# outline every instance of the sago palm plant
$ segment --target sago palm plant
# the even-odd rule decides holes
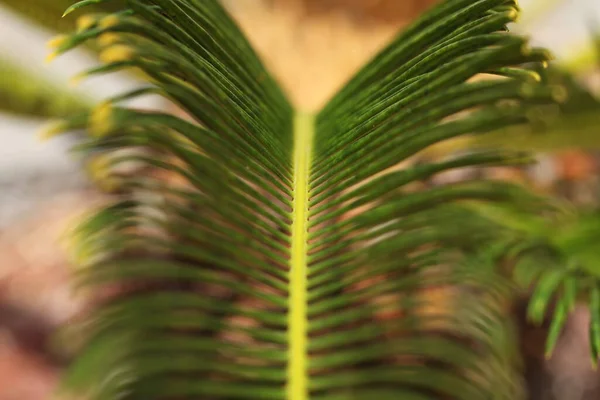
[[[506,150],[481,151],[422,165],[409,165],[411,158],[433,144],[467,135],[479,135],[528,122],[532,111],[561,97],[562,89],[543,83],[536,69],[550,59],[546,50],[530,48],[524,38],[507,33],[506,25],[518,18],[515,0],[447,0],[428,11],[363,68],[317,113],[294,109],[240,31],[216,0],[127,0],[124,9],[108,15],[95,14],[77,31],[52,42],[58,55],[86,42],[100,46],[103,64],[87,75],[133,68],[148,79],[149,86],[114,98],[52,126],[48,134],[88,127],[89,138],[76,148],[85,155],[98,182],[115,196],[112,202],[87,219],[73,232],[74,252],[78,258],[77,283],[97,293],[97,306],[69,332],[84,342],[64,382],[64,389],[95,399],[469,399],[517,399],[523,396],[514,326],[508,316],[519,287],[534,287],[529,314],[538,321],[555,302],[549,352],[576,298],[590,301],[594,312],[591,327],[594,361],[600,344],[600,288],[597,281],[597,255],[589,238],[597,236],[597,225],[519,187],[497,181],[472,181],[429,188],[419,183],[443,171],[472,166],[496,166],[530,162],[528,154]],[[158,92],[183,110],[180,116],[159,112],[145,112],[120,106],[123,100]],[[86,0],[73,5],[68,12],[110,1]]]

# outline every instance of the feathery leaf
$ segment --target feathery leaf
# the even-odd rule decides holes
[[[497,182],[475,182],[416,190],[421,179],[456,168],[526,162],[527,154],[501,151],[474,154],[429,165],[405,167],[400,164],[437,142],[467,135],[477,135],[527,121],[529,109],[553,100],[554,90],[538,82],[531,66],[549,59],[547,51],[529,48],[524,38],[508,34],[505,26],[517,17],[517,5],[511,0],[449,0],[430,10],[370,62],[316,115],[295,111],[231,18],[215,0],[127,0],[127,9],[67,37],[56,47],[59,54],[87,41],[111,37],[101,57],[106,66],[88,73],[99,73],[128,68],[140,69],[154,86],[124,96],[158,92],[175,102],[190,118],[183,119],[162,112],[143,112],[119,107],[119,98],[101,104],[88,116],[90,139],[78,149],[96,160],[96,174],[117,196],[115,203],[88,220],[75,234],[75,249],[86,261],[79,273],[79,283],[114,292],[81,327],[88,343],[66,380],[66,388],[83,391],[95,399],[135,398],[280,399],[447,398],[471,400],[486,398],[515,399],[522,395],[515,378],[515,354],[501,304],[511,291],[494,278],[494,258],[478,250],[490,245],[490,223],[463,206],[465,202],[519,203],[523,207],[539,207],[540,200],[519,187]],[[474,81],[480,74],[496,75],[494,80]],[[134,173],[123,172],[128,165],[137,165]],[[92,3],[84,0],[72,9]]]

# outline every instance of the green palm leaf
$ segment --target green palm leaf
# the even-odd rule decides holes
[[[89,74],[136,67],[148,77],[153,85],[105,102],[90,114],[65,121],[62,128],[89,126],[91,138],[78,148],[91,158],[95,176],[116,194],[114,202],[86,220],[75,232],[75,253],[82,259],[78,283],[112,293],[79,329],[88,342],[66,379],[66,387],[99,399],[131,398],[286,399],[514,399],[521,396],[510,324],[501,307],[510,292],[510,284],[494,274],[495,258],[487,256],[491,224],[460,204],[466,201],[516,203],[528,210],[543,203],[519,187],[497,182],[471,182],[416,191],[414,184],[437,173],[456,168],[529,162],[522,153],[482,152],[437,163],[398,169],[400,164],[431,145],[464,135],[481,134],[528,121],[528,112],[537,105],[551,101],[554,90],[538,83],[538,75],[527,66],[548,60],[546,51],[529,48],[524,39],[505,33],[505,26],[517,17],[516,3],[509,0],[448,0],[424,15],[369,63],[316,115],[294,110],[230,17],[215,0],[128,0],[128,9],[107,17],[55,43],[60,54],[88,40],[112,35],[101,66]],[[121,99],[157,92],[177,103],[190,118],[118,107]],[[483,72],[501,78],[489,81],[470,80]],[[441,304],[432,300],[432,293],[443,293]],[[86,0],[71,9],[104,1]]]
[[[578,83],[574,76],[555,67],[551,67],[543,73],[545,80],[559,88],[557,94],[565,99],[560,104],[540,108],[532,112],[530,116],[532,124],[525,128],[521,127],[505,129],[499,131],[480,140],[476,140],[473,145],[494,148],[528,149],[532,151],[552,151],[571,148],[594,149],[600,148],[600,101],[589,90]]]
[[[572,206],[562,205],[549,214],[526,213],[505,207],[477,205],[477,212],[492,224],[497,235],[491,242],[505,244],[501,249],[502,257],[508,258],[509,273],[513,275],[513,280],[524,290],[533,290],[528,309],[528,317],[534,324],[541,324],[547,317],[551,320],[546,347],[547,358],[551,356],[569,313],[573,311],[577,301],[587,304],[591,311],[590,337],[592,361],[593,366],[597,367],[600,338],[599,312],[600,262],[600,254],[597,249],[597,244],[600,239],[600,215],[597,210],[574,210]]]
[[[528,116],[530,124],[511,127],[500,129],[492,134],[483,136],[465,137],[455,140],[451,143],[441,144],[430,149],[427,155],[446,154],[455,150],[461,150],[477,148],[501,148],[526,151],[545,152],[576,148],[592,150],[600,148],[600,100],[588,88],[581,84],[573,73],[563,67],[553,65],[548,68],[537,70],[545,82],[555,87],[557,99],[561,99],[560,104],[542,105],[537,109],[532,109]],[[595,49],[592,61],[588,60],[587,67],[599,69],[600,65],[600,38],[599,34],[594,34]]]

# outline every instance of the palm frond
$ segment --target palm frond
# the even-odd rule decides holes
[[[546,356],[550,358],[569,314],[573,311],[578,301],[589,305],[591,313],[590,335],[592,366],[597,367],[600,338],[598,287],[600,283],[600,254],[597,250],[597,244],[600,239],[600,215],[597,210],[582,210],[563,204],[558,204],[551,213],[527,213],[504,207],[477,205],[478,212],[491,223],[498,225],[494,230],[498,235],[493,242],[504,244],[500,252],[507,261],[508,269],[504,272],[511,274],[521,290],[532,291],[527,312],[530,321],[539,325],[549,317],[551,321],[546,346]]]
[[[529,116],[531,122],[528,126],[504,129],[486,137],[476,139],[472,141],[472,146],[491,148],[508,148],[516,150],[545,151],[553,151],[572,148],[591,149],[600,149],[600,100],[577,80],[574,75],[557,67],[553,66],[542,72],[543,80],[556,87],[558,97],[562,98],[561,103],[548,106],[542,106],[532,111]],[[600,61],[600,51],[598,55]]]
[[[545,83],[554,87],[557,104],[541,105],[537,108],[532,108],[528,114],[529,124],[500,129],[488,135],[466,136],[430,147],[421,155],[425,158],[437,158],[461,151],[486,148],[493,149],[503,148],[513,150],[536,152],[551,152],[574,148],[591,150],[600,148],[600,99],[587,87],[581,83],[576,73],[579,68],[570,68],[563,64],[554,64],[547,68],[539,68],[537,71]],[[600,35],[593,34],[595,46],[585,54],[585,61],[579,60],[587,70],[596,70],[600,69]]]
[[[549,60],[546,50],[529,48],[523,38],[506,33],[506,25],[517,17],[516,3],[509,0],[448,0],[428,12],[371,61],[316,115],[294,110],[230,17],[215,0],[127,0],[127,8],[56,42],[59,54],[91,39],[111,36],[103,58],[105,64],[90,74],[135,67],[151,79],[151,86],[102,103],[86,118],[66,120],[64,127],[88,126],[91,138],[79,148],[92,158],[95,172],[116,195],[114,203],[87,219],[75,232],[75,250],[82,260],[79,283],[117,294],[106,298],[81,328],[88,342],[65,382],[68,388],[86,392],[91,398],[322,399],[515,399],[521,396],[510,324],[501,311],[511,285],[494,275],[494,262],[480,250],[489,244],[489,224],[459,204],[468,201],[518,203],[523,208],[540,207],[542,201],[518,187],[496,182],[474,182],[416,190],[420,180],[450,169],[529,162],[526,154],[503,151],[482,152],[433,164],[401,168],[402,163],[433,144],[465,135],[480,134],[528,121],[528,112],[539,104],[552,101],[555,90],[539,83],[538,74],[530,66]],[[190,118],[118,107],[120,99],[158,92],[178,104]],[[481,82],[471,79],[485,72],[499,78]],[[133,175],[123,171],[128,164],[138,167]]]

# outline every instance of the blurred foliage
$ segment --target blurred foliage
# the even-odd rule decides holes
[[[80,14],[76,13],[61,18],[65,10],[75,2],[71,0],[1,0],[0,3],[10,8],[26,17],[37,24],[55,31],[65,32],[73,29]],[[125,2],[124,0],[119,0],[102,3],[85,10],[89,13],[102,13],[111,12],[122,8]]]
[[[489,147],[505,147],[532,151],[545,152],[571,148],[578,148],[591,150],[600,149],[600,100],[573,75],[555,66],[552,66],[539,72],[545,82],[554,86],[559,93],[561,100],[558,104],[537,109],[529,116],[532,123],[528,128],[501,131],[486,138],[481,138],[477,145]],[[600,72],[600,50],[598,56],[598,69]]]
[[[537,69],[540,79],[554,88],[558,103],[550,105],[541,105],[530,112],[528,116],[530,124],[518,127],[503,129],[487,135],[480,135],[461,138],[434,146],[423,153],[423,157],[442,157],[453,152],[476,148],[502,148],[538,152],[552,152],[574,148],[588,150],[600,150],[600,98],[594,93],[572,72],[553,63],[549,66]],[[600,72],[600,36],[594,36],[595,50],[594,56],[596,72]]]
[[[37,117],[59,117],[89,110],[91,101],[83,95],[67,88],[60,87],[49,79],[42,77],[24,67],[12,62],[9,54],[0,55],[0,110],[19,115]],[[70,0],[26,0],[22,1],[2,0],[1,3],[35,23],[54,31],[68,31],[78,24],[84,24],[90,19],[90,15],[80,19],[77,12],[62,18],[60,18],[67,7],[74,3]],[[91,8],[92,15],[98,18],[110,11],[117,9],[125,3],[117,1],[112,1]]]
[[[15,65],[5,60],[0,60],[0,109],[9,112],[19,115],[38,117],[63,117],[74,113],[78,113],[88,110],[91,103],[82,96],[66,90],[29,71],[25,68]]]

